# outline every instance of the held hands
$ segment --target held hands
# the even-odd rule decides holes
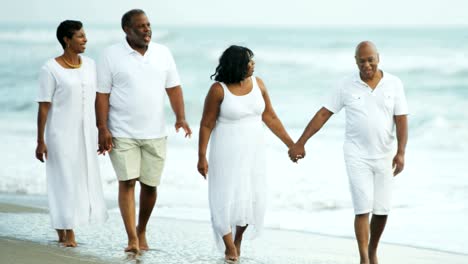
[[[206,178],[208,171],[208,163],[206,157],[199,157],[199,158],[197,166],[198,171],[206,180]]]
[[[175,126],[176,132],[179,132],[180,127],[181,128],[183,129],[185,133],[185,137],[191,137],[192,132],[188,124],[185,120],[178,120],[177,122],[176,120]]]
[[[392,167],[394,171],[394,176],[398,175],[399,173],[403,171],[404,167],[404,154],[397,153],[394,158],[392,163]]]
[[[38,144],[35,152],[36,158],[42,162],[44,162],[44,155],[46,160],[48,157],[48,153],[46,144],[43,142],[38,142]]]
[[[298,160],[304,158],[306,153],[305,154],[305,150],[304,145],[303,145],[299,143],[296,143],[290,147],[288,153],[291,160],[292,161],[296,163],[297,163]]]
[[[98,151],[97,149],[98,155],[102,155],[101,154],[105,156],[105,153],[111,151],[113,147],[112,139],[112,135],[108,129],[106,128],[101,128],[103,129],[99,129],[98,138]]]

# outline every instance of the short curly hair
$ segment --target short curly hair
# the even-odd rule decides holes
[[[247,77],[248,69],[248,64],[255,54],[249,49],[245,47],[233,45],[224,51],[219,60],[219,64],[216,68],[215,74],[211,75],[211,79],[215,79],[216,81],[223,82],[227,84],[233,83],[237,83],[243,80]]]
[[[130,10],[123,15],[121,19],[121,26],[124,31],[125,29],[125,27],[131,27],[132,25],[132,19],[134,16],[141,15],[146,15],[144,11],[140,9],[134,9]]]
[[[63,48],[64,49],[66,48],[66,44],[64,40],[64,37],[71,39],[75,33],[75,32],[80,30],[83,26],[82,22],[78,21],[70,20],[65,20],[59,24],[56,34],[58,40]]]

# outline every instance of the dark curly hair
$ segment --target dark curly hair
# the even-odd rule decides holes
[[[247,75],[248,71],[248,64],[255,54],[249,49],[245,47],[233,45],[224,51],[219,60],[219,64],[216,68],[215,73],[209,78],[213,79],[213,75],[216,81],[223,82],[227,84],[233,83],[237,83],[245,79]]]
[[[80,30],[83,26],[82,22],[78,21],[70,20],[65,20],[59,24],[56,34],[58,40],[63,48],[64,49],[66,48],[66,44],[63,38],[66,37],[70,39],[72,38],[75,32]]]

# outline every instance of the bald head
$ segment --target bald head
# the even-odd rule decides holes
[[[361,79],[365,80],[369,80],[374,78],[379,71],[378,69],[379,59],[379,55],[375,44],[369,41],[363,41],[357,45],[355,52],[355,60],[360,72]]]
[[[358,57],[361,52],[365,50],[370,51],[376,54],[378,54],[377,48],[376,47],[374,43],[370,41],[361,41],[357,46],[355,50],[355,56]]]

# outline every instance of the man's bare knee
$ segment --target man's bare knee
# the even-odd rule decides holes
[[[148,193],[157,192],[157,186],[150,186],[145,184],[141,182],[140,181],[140,186],[142,191],[144,191]]]
[[[134,188],[136,184],[136,179],[132,179],[132,180],[123,181],[119,181],[119,186],[122,187],[129,189]]]

